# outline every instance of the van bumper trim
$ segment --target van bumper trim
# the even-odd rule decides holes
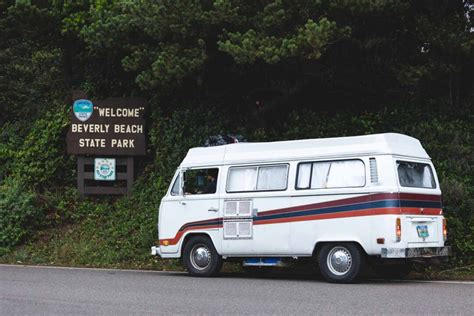
[[[427,258],[436,257],[451,256],[451,246],[445,246],[443,247],[428,247],[406,248],[381,248],[381,257],[384,258]]]
[[[160,248],[161,247],[153,246],[151,248],[151,255],[157,256],[155,255],[157,255],[161,257],[161,253]]]

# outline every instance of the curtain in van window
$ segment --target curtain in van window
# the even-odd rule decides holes
[[[257,169],[255,166],[250,168],[231,168],[229,172],[227,187],[227,192],[251,191],[255,190],[255,186],[257,174]]]
[[[365,185],[365,167],[363,162],[359,160],[344,160],[340,161],[316,162],[312,164],[312,175],[311,172],[311,163],[304,163],[299,165],[298,170],[298,175],[297,188],[301,189],[305,189],[309,188],[314,189],[332,188],[353,187],[361,187]]]
[[[287,182],[287,177],[288,165],[281,165],[279,166],[275,166],[259,167],[258,172],[257,190],[285,190]]]
[[[311,188],[327,188],[328,186],[328,178],[333,162],[319,162],[313,164],[313,171],[311,179]]]
[[[328,188],[347,187],[360,187],[365,185],[365,170],[363,162],[359,160],[347,160],[343,161],[339,161],[331,162],[329,173],[326,184]]]
[[[309,188],[310,177],[311,169],[311,163],[305,163],[299,165],[298,170],[297,188]]]
[[[435,188],[436,186],[430,167],[427,164],[423,169],[423,182],[422,180],[423,187],[431,188]]]

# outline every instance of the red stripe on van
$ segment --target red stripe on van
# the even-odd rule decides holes
[[[284,208],[269,211],[265,211],[259,214],[266,215],[270,215],[283,213],[287,213],[296,211],[300,211],[312,209],[317,209],[336,206],[345,206],[353,204],[368,202],[373,202],[383,200],[396,200],[400,199],[407,200],[430,201],[434,201],[438,202],[441,201],[441,196],[439,195],[412,194],[406,193],[383,193],[379,194],[369,194],[352,198],[343,199],[317,203]]]
[[[194,226],[190,227],[178,232],[174,238],[168,239],[160,239],[159,242],[160,246],[169,246],[176,245],[179,241],[185,232],[193,230],[209,229],[214,228],[218,228],[222,227],[222,223],[217,225],[212,225]],[[167,244],[169,245],[165,245],[165,242],[169,243]]]
[[[441,202],[441,195],[431,195],[423,194],[403,193],[399,193],[400,199],[403,200],[409,200],[428,201]]]
[[[398,200],[399,198],[398,193],[383,193],[381,194],[369,194],[352,198],[342,199],[316,203],[278,209],[270,211],[265,211],[259,214],[266,215],[270,215],[282,213],[286,213],[296,211],[300,211],[312,209],[317,209],[336,206],[343,206],[360,203],[391,199],[389,200]]]
[[[360,217],[364,216],[385,215],[441,215],[442,212],[441,209],[424,209],[423,212],[418,208],[378,208],[380,209],[375,208],[373,209],[369,209],[352,211],[332,213],[303,216],[284,218],[271,219],[267,220],[261,220],[252,224],[254,225],[271,224],[317,220],[343,218]]]
[[[405,207],[401,208],[401,213],[407,215],[442,215],[443,213],[441,208],[412,208]]]

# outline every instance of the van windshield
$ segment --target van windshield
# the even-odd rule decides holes
[[[436,188],[436,184],[434,178],[430,165],[422,163],[411,162],[401,161],[397,161],[397,168],[400,185],[404,187],[430,188]]]

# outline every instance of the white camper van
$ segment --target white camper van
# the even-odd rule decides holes
[[[436,173],[430,158],[417,139],[401,134],[387,133],[363,136],[256,143],[241,143],[202,148],[192,148],[177,169],[169,189],[161,203],[158,222],[159,246],[152,247],[152,254],[167,258],[182,258],[187,271],[193,276],[209,276],[218,273],[224,260],[241,260],[244,266],[262,266],[283,265],[291,261],[306,258],[318,264],[322,274],[328,281],[348,283],[356,279],[364,265],[373,259],[392,264],[387,272],[407,273],[410,261],[414,259],[446,256],[450,255],[450,247],[444,246],[447,235],[446,222],[442,214],[441,193]]]

